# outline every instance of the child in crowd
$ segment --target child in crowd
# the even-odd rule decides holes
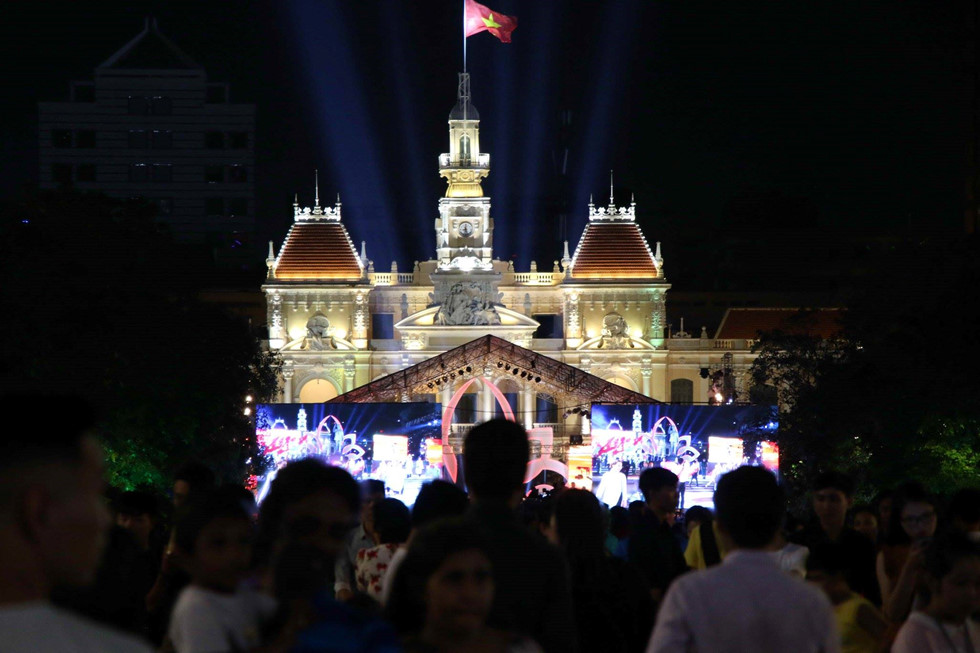
[[[252,554],[252,526],[247,509],[234,494],[226,491],[217,491],[190,501],[179,516],[176,525],[175,541],[191,579],[191,584],[182,591],[173,610],[167,635],[177,653],[217,653],[252,650],[261,644],[260,629],[262,622],[273,614],[276,605],[272,598],[242,588],[240,584],[250,567]]]
[[[892,649],[892,653],[971,653],[980,650],[980,623],[969,617],[980,610],[980,545],[971,541],[963,534],[955,533],[933,542],[926,551],[924,563],[930,598],[925,610],[913,612],[899,631]]]
[[[877,545],[879,542],[879,531],[878,514],[871,505],[863,505],[855,507],[852,511],[852,527],[858,532],[864,535]]]
[[[828,542],[816,546],[806,561],[807,580],[825,593],[833,606],[838,628],[841,638],[841,653],[875,653],[880,650],[881,642],[889,625],[871,602],[851,590],[846,579],[846,563],[845,558],[838,545]]]
[[[369,535],[375,543],[373,547],[360,550],[356,557],[356,579],[358,590],[366,594],[376,601],[381,601],[384,581],[390,562],[396,551],[408,538],[411,527],[411,520],[408,508],[399,499],[385,498],[371,506],[372,517]]]

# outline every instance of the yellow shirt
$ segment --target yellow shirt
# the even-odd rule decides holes
[[[841,639],[841,653],[876,653],[879,649],[879,642],[858,624],[858,611],[863,604],[875,609],[869,601],[856,593],[852,593],[851,597],[843,602],[833,607]]]
[[[687,547],[684,556],[689,567],[694,570],[703,569],[707,567],[702,549],[701,541],[700,526],[691,533]],[[718,548],[719,553],[722,560],[726,557],[729,552],[722,543],[719,533],[716,521],[712,521],[712,528]]]

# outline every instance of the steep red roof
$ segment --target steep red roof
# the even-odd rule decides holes
[[[362,277],[362,271],[356,250],[345,228],[339,220],[319,220],[315,221],[297,221],[292,225],[280,252],[274,269],[275,279],[357,280]]]
[[[603,221],[595,220],[589,222],[573,256],[571,277],[579,279],[650,279],[658,277],[658,270],[656,262],[648,244],[637,224],[633,220],[613,221]]]
[[[810,333],[823,338],[829,338],[840,332],[842,328],[840,322],[844,310],[836,308],[826,308],[804,311],[798,308],[730,308],[726,312],[715,336],[716,339],[757,339],[762,332],[777,330],[797,334]]]

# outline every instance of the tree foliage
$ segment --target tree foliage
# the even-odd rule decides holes
[[[777,386],[781,410],[780,429],[783,475],[798,492],[814,473],[832,468],[853,473],[868,492],[909,479],[920,480],[936,492],[945,493],[957,487],[980,485],[980,388],[974,320],[980,309],[976,288],[980,278],[980,260],[975,239],[903,243],[875,261],[854,284],[838,337],[825,341],[806,328],[807,314],[803,311],[795,328],[763,335],[756,349],[759,355],[751,370],[754,384],[768,383]]]
[[[200,285],[209,275],[207,253],[175,242],[153,222],[152,210],[144,203],[118,201],[99,195],[66,190],[39,193],[3,207],[0,223],[0,263],[5,281],[0,292],[7,313],[0,350],[5,387],[27,391],[83,395],[99,409],[110,482],[121,487],[166,486],[173,468],[188,459],[202,460],[227,480],[241,480],[255,451],[251,426],[243,411],[246,394],[262,400],[275,393],[274,361],[261,351],[246,322],[198,299]],[[51,414],[33,417],[49,428],[57,424],[59,406],[51,406]]]

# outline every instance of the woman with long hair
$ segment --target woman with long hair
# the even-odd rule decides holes
[[[937,530],[938,508],[936,500],[918,483],[907,483],[899,488],[895,496],[887,538],[877,558],[876,569],[882,597],[882,611],[889,620],[898,623],[903,621],[917,604],[923,603],[926,591],[923,574],[924,554]]]
[[[386,615],[401,636],[407,653],[426,652],[453,653],[457,652],[540,653],[540,647],[532,640],[487,626],[486,622],[494,598],[494,583],[491,563],[483,541],[474,525],[460,517],[440,521],[420,530],[413,539],[403,561],[396,572],[390,597],[386,606]]]
[[[641,578],[639,571],[626,562],[610,555],[605,546],[606,528],[605,516],[597,497],[584,490],[573,489],[563,492],[557,499],[548,536],[564,553],[571,573],[575,622],[577,626],[580,648],[584,651],[624,652],[645,650],[652,626],[654,612],[649,588]]]

